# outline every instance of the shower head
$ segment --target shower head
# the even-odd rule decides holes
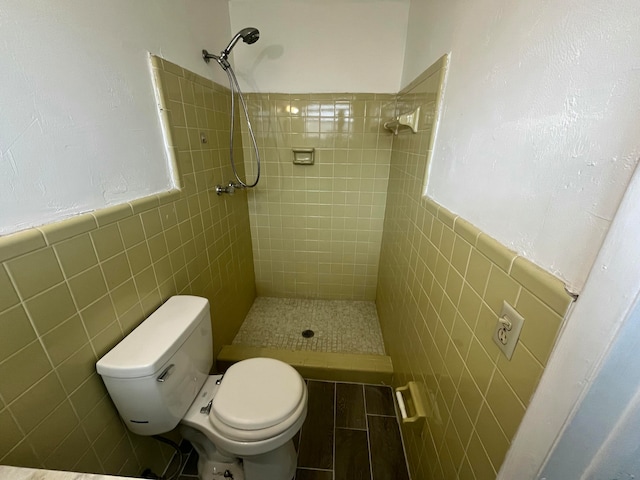
[[[251,44],[255,43],[259,38],[260,34],[258,29],[253,27],[246,27],[238,32],[232,39],[229,43],[227,47],[222,51],[221,55],[227,57],[237,42],[242,38],[244,43]]]
[[[237,42],[241,39],[248,44],[253,44],[258,40],[260,35],[258,29],[253,27],[246,27],[239,31],[232,39],[224,50],[218,55],[211,54],[206,50],[202,50],[202,56],[205,62],[209,63],[211,58],[215,59],[222,68],[226,71],[230,66],[228,60],[228,56]]]

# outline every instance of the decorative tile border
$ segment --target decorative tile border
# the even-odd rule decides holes
[[[116,222],[168,203],[175,201],[180,198],[180,190],[175,189],[133,200],[123,204],[108,207],[94,211],[81,214],[56,222],[10,234],[5,236],[0,236],[0,263],[46,246],[55,244],[79,235]]]
[[[457,233],[496,265],[516,280],[524,287],[533,293],[551,308],[559,315],[564,316],[569,306],[575,299],[567,290],[563,282],[556,277],[537,266],[527,259],[512,251],[461,217],[449,211],[432,199],[425,197],[423,201],[426,209],[431,212]]]

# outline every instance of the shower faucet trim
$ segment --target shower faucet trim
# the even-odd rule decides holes
[[[235,191],[238,189],[242,189],[246,188],[242,185],[238,183],[234,183],[233,181],[230,181],[227,186],[217,185],[216,184],[215,191],[218,196],[225,194],[234,195]]]

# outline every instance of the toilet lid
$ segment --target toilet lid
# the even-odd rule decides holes
[[[287,364],[278,360],[266,358],[254,358],[239,362],[230,367],[225,374],[212,404],[211,415],[215,415],[220,421],[231,427],[243,430],[255,430],[267,428],[277,424],[285,420],[293,413],[303,397],[303,380],[296,370]]]

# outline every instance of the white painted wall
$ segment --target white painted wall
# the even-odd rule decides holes
[[[247,26],[257,27],[261,33],[260,41],[250,46],[239,44],[233,51],[236,69],[242,89],[248,91],[297,93],[348,92],[397,93],[400,85],[409,7],[409,0],[334,0],[312,1],[288,0],[229,0],[231,26],[234,33]]]
[[[207,66],[200,58],[200,50],[223,48],[230,36],[228,6],[225,0],[191,0],[185,3],[166,0],[64,0],[5,0],[0,5],[0,235],[169,189],[173,185],[165,154],[152,86],[147,55],[151,52],[205,76],[215,73],[217,82],[226,83],[226,76],[213,66]]]
[[[427,192],[432,198],[527,258],[566,281],[577,292],[582,287],[640,154],[640,139],[637,126],[640,107],[640,5],[637,0],[572,0],[559,2],[491,0],[468,2],[460,0],[411,0],[402,84],[406,85],[444,53],[452,52],[442,117]]]

